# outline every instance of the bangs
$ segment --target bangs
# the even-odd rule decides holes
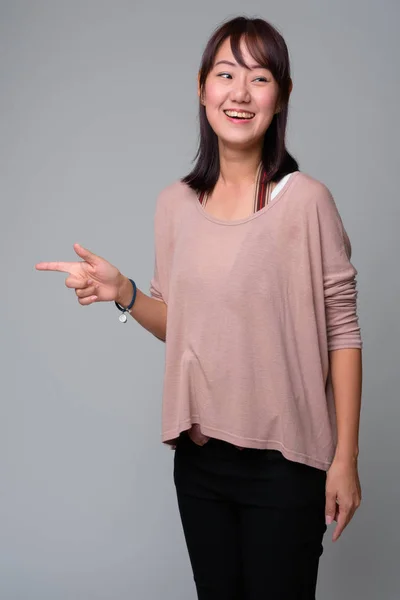
[[[250,35],[245,32],[240,33],[236,33],[230,36],[230,44],[232,52],[237,62],[243,67],[250,69],[250,66],[246,64],[241,49],[241,44],[242,40],[249,53],[255,61],[261,67],[271,69],[270,61],[266,55],[265,50],[257,35]]]
[[[241,44],[242,40],[249,53],[258,65],[263,68],[269,69],[279,84],[281,82],[286,65],[280,64],[279,57],[280,53],[272,37],[267,35],[262,35],[253,27],[249,31],[235,32],[229,36],[231,49],[232,53],[236,60],[241,66],[249,69],[251,67],[246,64],[241,49]]]

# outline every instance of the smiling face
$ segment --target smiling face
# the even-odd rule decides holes
[[[207,76],[201,100],[204,105],[208,121],[221,142],[226,145],[242,148],[253,146],[256,142],[261,144],[265,133],[278,109],[279,88],[278,84],[269,70],[258,65],[249,52],[242,38],[240,47],[245,63],[252,68],[248,69],[238,64],[232,52],[229,37],[221,45],[217,53],[211,70]],[[234,118],[234,113],[228,116],[225,111],[238,111],[238,116],[249,117],[244,119]]]

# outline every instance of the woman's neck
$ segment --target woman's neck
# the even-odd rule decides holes
[[[261,151],[258,149],[252,153],[244,155],[243,153],[234,152],[230,149],[225,149],[220,147],[220,164],[219,185],[227,189],[234,188],[248,187],[249,185],[253,184],[256,178],[261,161]]]

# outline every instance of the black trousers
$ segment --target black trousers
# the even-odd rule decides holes
[[[315,600],[318,564],[323,551],[322,540],[327,528],[325,522],[325,495],[326,471],[288,460],[277,450],[236,449],[233,445],[213,438],[203,446],[196,445],[185,432],[180,435],[174,456],[174,480],[183,529],[199,600]]]

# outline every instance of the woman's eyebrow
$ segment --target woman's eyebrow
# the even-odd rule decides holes
[[[214,67],[220,64],[227,64],[227,65],[235,67],[239,65],[236,65],[238,64],[228,60],[218,60],[214,65]],[[263,69],[268,70],[267,68],[262,66],[258,64],[252,64],[254,65],[250,65],[250,69],[254,70],[255,69]]]

